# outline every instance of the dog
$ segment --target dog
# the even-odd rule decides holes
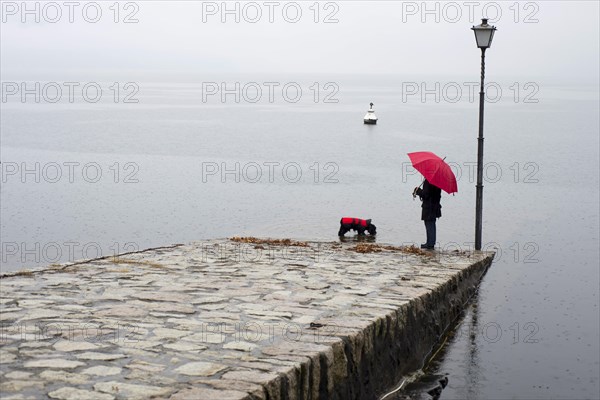
[[[348,231],[352,230],[357,231],[359,236],[364,236],[366,231],[372,236],[376,235],[376,226],[371,223],[371,219],[367,219],[367,220],[355,218],[343,217],[340,221],[340,228],[337,236],[344,236]]]

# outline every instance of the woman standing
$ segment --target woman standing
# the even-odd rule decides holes
[[[423,185],[424,188],[416,187],[413,192],[413,197],[418,195],[422,202],[422,216],[421,218],[424,222],[426,229],[426,236],[427,238],[426,243],[421,245],[421,248],[426,249],[434,249],[436,241],[436,219],[441,217],[441,206],[440,202],[441,198],[441,189],[433,185],[425,178]]]

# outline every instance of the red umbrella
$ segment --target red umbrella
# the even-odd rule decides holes
[[[442,159],[433,153],[431,152],[414,152],[408,154],[414,168],[420,172],[429,182],[443,190],[449,194],[458,192],[456,178],[449,165]]]

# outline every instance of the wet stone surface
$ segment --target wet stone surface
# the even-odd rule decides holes
[[[390,249],[363,254],[352,250],[356,243],[308,243],[303,246],[239,243],[224,239],[151,250],[72,265],[54,266],[33,272],[4,275],[0,281],[0,398],[5,399],[139,399],[158,398],[237,399],[318,398],[319,382],[328,377],[326,388],[347,377],[346,356],[338,351],[340,342],[357,343],[366,328],[452,279],[475,263],[487,260],[488,253],[413,253]]]

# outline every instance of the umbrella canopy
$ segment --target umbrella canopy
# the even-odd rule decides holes
[[[449,194],[458,192],[456,177],[448,164],[442,159],[433,153],[431,152],[414,152],[408,154],[414,168],[420,172],[429,182],[443,190]]]

